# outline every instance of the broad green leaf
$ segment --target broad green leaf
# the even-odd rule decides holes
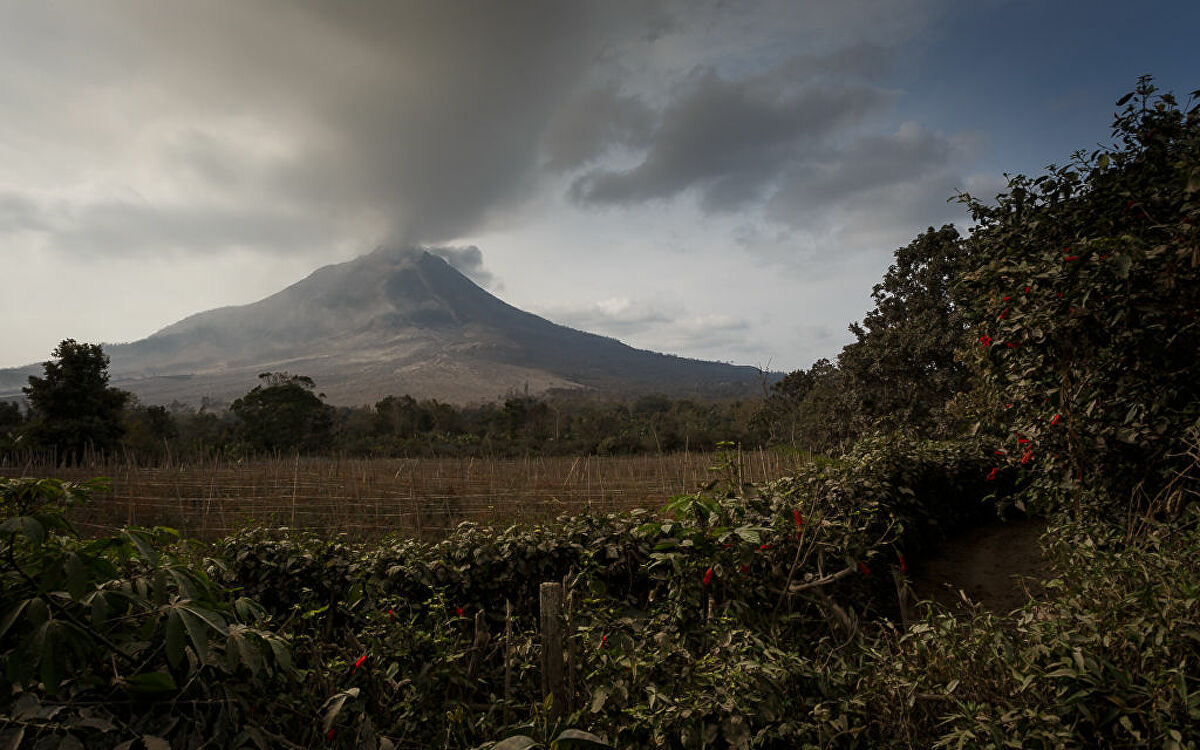
[[[292,669],[291,652],[288,646],[282,639],[275,637],[269,637],[268,641],[275,659],[277,665],[285,671],[290,672]]]
[[[63,676],[63,656],[58,624],[57,620],[49,620],[42,626],[43,630],[40,665],[40,674],[41,680],[47,692],[51,695],[56,694]]]
[[[31,601],[30,599],[25,599],[14,606],[6,612],[0,622],[0,640],[4,636],[24,611]]]
[[[569,728],[561,732],[552,743],[552,748],[559,750],[613,750],[610,745],[597,736],[581,730]]]
[[[750,527],[738,527],[733,531],[736,535],[745,541],[752,544],[761,544],[761,534],[757,529]]]
[[[69,552],[66,557],[63,564],[63,568],[66,575],[66,587],[68,592],[74,600],[79,601],[87,592],[89,588],[87,573],[85,566],[79,555],[74,552]]]
[[[514,735],[499,742],[492,746],[491,750],[528,750],[532,748],[540,747],[540,744],[528,736],[522,735]]]
[[[209,652],[208,648],[209,634],[205,626],[205,621],[189,609],[178,606],[177,611],[182,622],[186,629],[201,664],[208,662]]]
[[[37,518],[30,516],[19,516],[6,520],[0,527],[0,532],[12,535],[22,534],[34,545],[41,545],[45,538],[45,529],[43,525]]]
[[[168,662],[172,667],[177,668],[184,662],[186,656],[185,651],[185,627],[178,609],[173,608],[168,611],[165,639],[165,649]]]
[[[252,641],[253,634],[240,627],[235,627],[230,629],[226,645],[226,652],[231,655],[236,654],[240,663],[248,668],[252,675],[257,676],[263,666],[262,654]]]
[[[323,708],[325,708],[325,713],[322,732],[327,733],[332,727],[334,722],[341,711],[346,701],[351,698],[356,698],[359,694],[359,688],[355,687],[336,694],[327,700]]]

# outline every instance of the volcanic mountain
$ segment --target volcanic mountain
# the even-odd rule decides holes
[[[228,402],[252,389],[262,371],[284,371],[311,377],[331,404],[350,405],[369,404],[387,395],[404,395],[461,403],[493,400],[514,392],[536,394],[562,390],[633,394],[654,392],[677,395],[740,395],[760,387],[760,373],[756,368],[688,359],[635,349],[616,340],[568,328],[510,306],[476,285],[436,254],[418,250],[379,250],[351,261],[321,268],[306,278],[254,304],[219,308],[192,315],[137,342],[107,346],[112,385],[133,392],[146,404]],[[40,365],[0,371],[0,398],[18,396],[29,374],[41,374]]]

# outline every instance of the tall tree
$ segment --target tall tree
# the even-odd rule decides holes
[[[44,377],[29,376],[29,386],[23,389],[29,400],[34,420],[30,435],[38,446],[55,449],[62,460],[67,461],[80,457],[87,447],[103,452],[114,448],[124,433],[122,411],[131,394],[109,386],[108,368],[110,360],[100,345],[81,343],[67,338],[53,352],[54,360],[44,363]]]
[[[967,385],[968,369],[954,357],[965,338],[968,326],[961,309],[955,304],[952,287],[965,273],[975,270],[970,247],[951,224],[936,230],[932,227],[895,253],[895,261],[872,294],[876,307],[866,315],[862,323],[850,325],[857,340],[846,347],[838,358],[838,367],[852,379],[866,421],[890,420],[892,427],[909,428],[925,433],[946,434],[952,432],[945,414],[946,402]]]
[[[263,373],[258,376],[264,382],[230,405],[231,410],[240,421],[239,436],[253,448],[264,451],[285,450],[318,450],[328,446],[332,424],[332,409],[313,393],[314,383],[310,377],[280,373]]]

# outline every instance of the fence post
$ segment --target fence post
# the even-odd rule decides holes
[[[561,582],[545,582],[540,585],[540,628],[542,640],[542,686],[543,696],[551,696],[550,718],[558,718],[567,712],[563,664],[562,620],[561,615],[563,596]]]

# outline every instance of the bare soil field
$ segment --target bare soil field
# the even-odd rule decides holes
[[[73,519],[82,535],[103,534],[124,525],[170,526],[188,538],[215,539],[251,523],[345,533],[360,539],[392,533],[436,539],[464,521],[496,524],[546,520],[568,512],[621,510],[660,507],[673,495],[694,491],[716,478],[711,469],[718,457],[707,453],[676,454],[620,457],[562,457],[514,459],[447,458],[391,459],[320,458],[279,458],[248,461],[194,462],[155,467],[102,463],[72,468],[32,465],[0,466],[0,476],[52,476],[75,481],[100,476],[112,479],[112,493],[73,513]],[[798,457],[757,450],[740,454],[743,482],[762,482],[790,474]]]

